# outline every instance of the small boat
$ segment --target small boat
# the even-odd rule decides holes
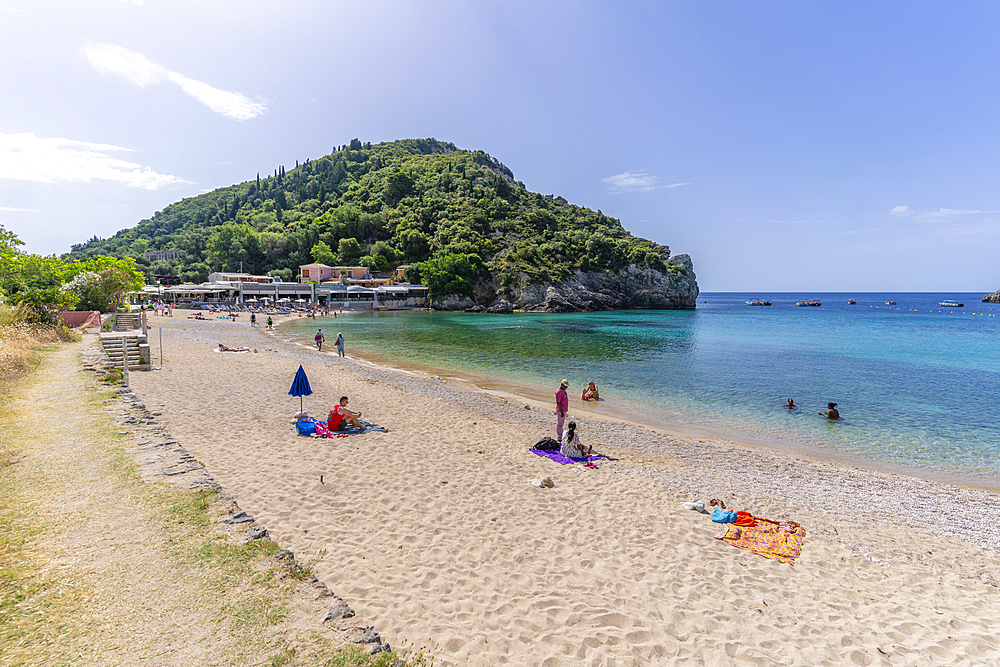
[[[940,307],[964,307],[964,303],[960,303],[956,301],[952,300],[946,300],[939,303]]]
[[[896,301],[894,300],[888,300],[884,302],[887,305],[896,305]]]
[[[801,300],[796,303],[797,306],[810,306],[817,307],[822,305],[819,299],[809,299],[807,300]]]
[[[856,300],[852,298],[847,301],[848,305],[856,305]]]
[[[750,306],[771,306],[772,302],[768,299],[762,299],[759,298],[755,299],[747,300],[746,304]]]

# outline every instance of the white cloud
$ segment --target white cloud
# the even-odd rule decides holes
[[[216,112],[237,120],[248,120],[266,112],[266,106],[252,100],[238,92],[222,90],[172,71],[147,59],[144,55],[113,44],[87,44],[82,50],[92,66],[101,74],[118,76],[139,87],[145,87],[167,80],[177,85],[186,93]]]
[[[120,182],[126,186],[151,190],[191,182],[175,176],[160,174],[147,167],[115,157],[108,153],[131,150],[117,146],[60,138],[41,138],[32,133],[0,134],[0,179],[8,179],[39,182],[108,180]]]
[[[26,12],[20,9],[6,5],[2,4],[0,4],[0,9],[3,9],[11,12],[15,12],[23,14],[26,14]]]
[[[912,216],[915,222],[926,224],[935,224],[955,222],[967,216],[994,213],[998,211],[987,211],[975,209],[956,209],[942,208],[935,211],[917,211],[907,206],[895,206],[890,213],[897,218],[909,217]]]
[[[0,212],[13,212],[36,213],[41,213],[45,211],[34,209],[12,207],[0,206]]]
[[[617,193],[626,192],[644,192],[659,189],[667,189],[690,184],[685,182],[662,185],[658,185],[658,177],[642,172],[626,172],[621,174],[611,176],[601,179],[601,182],[609,185],[612,191]]]

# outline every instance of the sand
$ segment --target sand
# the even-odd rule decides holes
[[[131,386],[173,434],[280,544],[314,567],[317,576],[375,626],[394,648],[427,646],[437,665],[735,665],[866,665],[997,664],[1000,660],[1000,603],[994,571],[998,560],[997,495],[896,475],[883,474],[720,440],[677,438],[634,425],[593,419],[571,402],[571,414],[581,414],[581,438],[615,457],[594,470],[554,464],[527,451],[529,446],[555,430],[551,407],[525,398],[490,394],[463,383],[383,368],[283,340],[280,333],[222,320],[191,321],[179,310],[174,318],[152,317],[151,326],[163,329],[163,369],[131,374]],[[714,497],[760,516],[798,521],[808,530],[800,557],[789,566],[712,539],[722,528],[681,503]],[[321,440],[297,436],[289,421],[300,401],[286,394],[300,362],[315,393],[305,398],[306,410],[322,418],[340,396],[390,432]],[[244,354],[216,352],[219,342],[258,349]],[[529,479],[551,476],[555,488],[535,488]],[[151,335],[154,363],[159,361],[156,330]]]

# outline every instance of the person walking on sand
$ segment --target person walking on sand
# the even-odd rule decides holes
[[[267,328],[268,330],[272,330],[273,321],[271,316],[268,316],[266,323],[267,324]]]
[[[561,444],[563,436],[563,429],[564,423],[568,410],[568,395],[566,391],[569,385],[568,380],[564,379],[560,384],[560,387],[555,394],[557,421],[556,429],[557,435],[557,439]]]
[[[251,313],[250,320],[250,326],[252,327],[256,327],[256,317],[255,313]]]
[[[344,344],[345,344],[343,334],[338,332],[338,334],[335,343],[337,347],[338,351],[338,355],[341,357],[345,357]]]
[[[321,351],[322,349],[322,345],[325,339],[321,329],[319,329],[316,334],[314,338],[317,349]]]

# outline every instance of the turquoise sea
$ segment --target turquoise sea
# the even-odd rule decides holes
[[[1000,305],[981,303],[982,293],[753,293],[703,293],[694,311],[623,311],[570,314],[521,313],[501,315],[407,311],[356,314],[336,319],[291,321],[281,327],[287,335],[310,342],[317,326],[322,326],[329,342],[343,331],[350,354],[434,370],[532,396],[547,397],[564,377],[570,379],[572,399],[589,379],[597,382],[603,398],[596,411],[691,435],[717,435],[879,469],[971,485],[1000,488]],[[844,420],[831,423],[817,415],[829,401],[836,402]],[[755,297],[768,297],[774,305],[751,307],[744,302]],[[965,303],[964,308],[944,308],[937,304],[946,298]],[[821,307],[797,307],[797,300],[819,298]],[[801,407],[792,413],[782,407],[790,396]]]

